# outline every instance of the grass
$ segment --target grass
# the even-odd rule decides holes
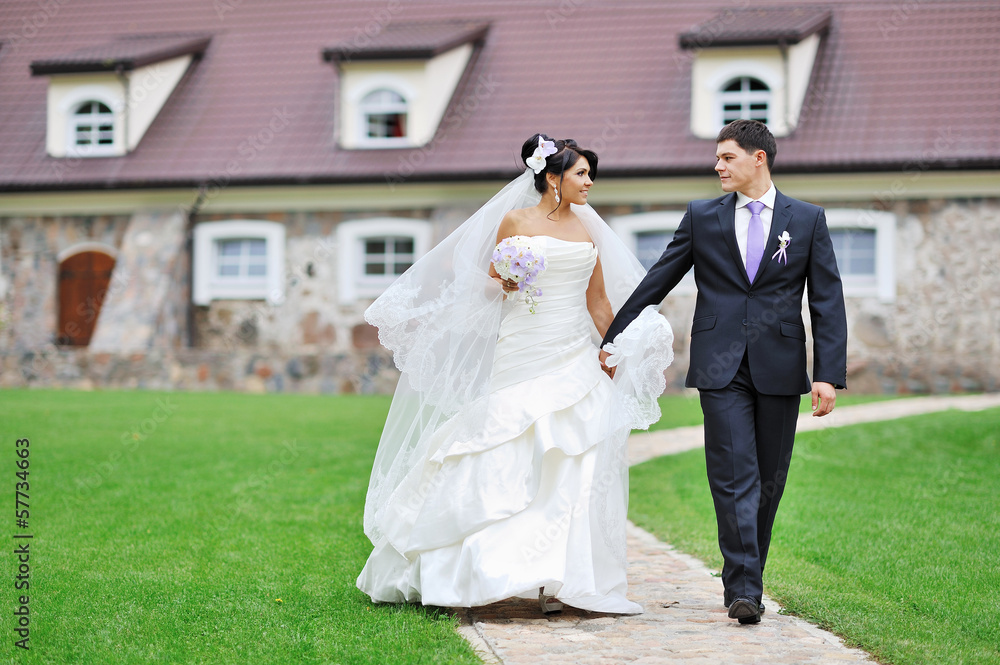
[[[801,434],[797,439],[787,488],[777,518],[765,580],[765,590],[788,610],[837,633],[885,663],[1000,663],[1000,567],[997,556],[1000,540],[1000,409],[976,413],[951,412]],[[707,562],[712,567],[721,568],[712,503],[707,483],[703,450],[656,459],[632,469],[630,518],[663,539]]]
[[[14,556],[8,553],[4,596],[6,653],[0,663],[479,663],[471,648],[456,634],[453,616],[417,606],[375,606],[353,584],[371,548],[360,524],[371,462],[390,399],[386,398],[130,392],[0,391],[0,421],[8,497],[14,495],[15,438],[30,437],[30,583],[31,651],[13,648]],[[10,515],[9,533],[18,532]]]
[[[371,547],[361,530],[361,515],[371,462],[389,398],[133,392],[0,391],[0,437],[7,451],[9,493],[14,494],[15,438],[30,437],[30,529],[22,531],[9,521],[9,533],[31,533],[31,652],[14,648],[13,614],[8,615],[3,663],[479,663],[456,631],[452,615],[419,606],[375,606],[353,584]],[[997,658],[997,606],[989,594],[999,587],[995,553],[999,545],[997,436],[1000,413],[952,414],[801,435],[775,535],[767,589],[792,611],[827,625],[888,662],[974,662]],[[686,551],[720,566],[702,455],[694,452],[652,461],[633,470],[632,518]],[[671,396],[663,400],[666,427],[701,422],[697,399]],[[5,606],[16,608],[13,554],[9,554]]]
[[[650,431],[697,425],[702,424],[703,420],[699,397],[695,395],[670,395],[659,398],[662,415],[661,420],[649,427]],[[836,404],[838,407],[902,398],[897,395],[855,395],[842,391],[838,391]],[[800,412],[806,413],[811,411],[811,394],[801,396]]]

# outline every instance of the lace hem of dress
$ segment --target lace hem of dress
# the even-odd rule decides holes
[[[477,295],[479,300],[475,307],[458,307],[459,301],[473,300],[468,293],[461,293],[456,283],[444,287],[437,298],[424,302],[419,301],[421,287],[400,283],[387,291],[369,307],[365,314],[366,321],[377,328],[380,343],[393,353],[394,364],[406,378],[414,390],[425,395],[431,404],[466,403],[469,397],[469,388],[483,370],[484,359],[473,359],[453,353],[454,339],[466,336],[483,339],[493,336],[499,320],[500,296],[486,292]]]

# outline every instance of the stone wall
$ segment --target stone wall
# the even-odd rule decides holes
[[[120,249],[129,221],[129,215],[107,215],[109,216],[0,217],[0,286],[0,350],[37,350],[51,347],[55,343],[58,314],[57,285],[60,253],[82,243],[94,242]]]
[[[86,390],[101,389],[137,389],[262,392],[298,392],[331,394],[354,393],[372,394],[393,392],[398,376],[389,353],[380,348],[365,352],[339,353],[300,353],[293,351],[254,352],[249,350],[217,351],[198,349],[157,350],[147,353],[96,353],[83,348],[53,347],[17,352],[0,349],[0,388],[27,387],[57,387]]]
[[[377,332],[362,320],[367,299],[343,306],[338,300],[336,227],[341,221],[386,215],[432,220],[436,242],[474,211],[473,205],[366,213],[278,213],[199,217],[197,221],[243,217],[283,222],[286,226],[286,295],[279,305],[256,301],[215,301],[208,307],[189,307],[188,254],[183,250],[167,269],[169,289],[159,308],[155,341],[145,350],[94,352],[83,349],[54,348],[56,256],[60,250],[84,239],[122,247],[127,217],[0,219],[0,283],[6,283],[0,332],[0,386],[40,385],[85,388],[106,387],[337,393],[391,392],[397,377],[390,355],[378,345]],[[849,389],[853,392],[921,393],[1000,389],[1000,199],[898,201],[888,209],[896,216],[896,300],[890,303],[873,298],[848,298],[849,348]],[[670,295],[662,308],[675,330],[675,363],[668,371],[668,392],[681,391],[687,367],[689,335],[695,295]],[[606,216],[655,210],[655,206],[620,206],[599,211]],[[193,313],[193,344],[185,345],[188,312]],[[856,202],[827,201],[828,208],[863,207]],[[808,309],[802,312],[808,329]]]
[[[146,353],[154,349],[176,348],[181,343],[181,330],[186,319],[184,302],[178,294],[186,294],[187,275],[185,259],[187,214],[181,209],[141,211],[132,216],[121,244],[120,252],[89,348],[94,353]]]
[[[849,368],[851,387],[859,392],[910,392],[914,393],[1000,390],[1000,199],[976,199],[972,200],[925,200],[898,203],[890,210],[897,215],[896,252],[897,297],[894,303],[881,303],[873,299],[852,299],[847,309],[850,327]]]

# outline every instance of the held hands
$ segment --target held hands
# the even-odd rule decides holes
[[[812,404],[813,416],[821,417],[832,412],[835,406],[836,398],[836,390],[832,384],[824,382],[813,382],[812,389]]]
[[[609,368],[605,363],[606,359],[611,355],[602,348],[599,353],[599,358],[601,365],[602,369],[609,377],[613,378],[615,373],[615,368]]]

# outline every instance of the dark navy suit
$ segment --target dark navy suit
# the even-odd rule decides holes
[[[691,202],[671,242],[615,318],[603,342],[612,341],[646,306],[660,303],[693,265],[698,294],[691,331],[690,364],[685,386],[698,388],[705,417],[706,463],[718,521],[720,548],[724,556],[723,581],[731,596],[749,596],[761,600],[763,572],[775,513],[784,487],[790,460],[800,395],[811,390],[806,368],[806,336],[800,308],[806,288],[814,341],[813,379],[842,388],[846,385],[846,319],[842,285],[822,207],[785,197],[779,190],[776,194],[769,235],[757,274],[751,284],[746,272],[735,234],[736,194]],[[786,230],[790,237],[783,262],[776,256],[779,236]]]

